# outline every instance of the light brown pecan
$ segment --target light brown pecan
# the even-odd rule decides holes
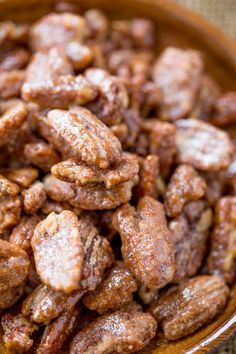
[[[236,92],[229,92],[224,95],[220,96],[216,101],[214,105],[214,110],[213,115],[212,115],[210,120],[212,124],[222,127],[232,124],[236,122]]]
[[[33,344],[33,340],[31,336],[33,332],[38,330],[38,326],[30,321],[20,313],[6,313],[1,320],[1,324],[3,328],[4,333],[3,337],[3,341],[7,350],[19,353],[27,351],[31,348]]]
[[[57,318],[47,325],[45,329],[40,343],[37,349],[37,354],[56,354],[61,347],[68,336],[72,333],[76,326],[78,318],[80,312],[79,308],[74,308],[74,307],[64,312]]]
[[[94,101],[88,104],[87,106],[92,113],[94,114],[106,124],[110,126],[119,123],[122,119],[125,110],[128,106],[128,94],[124,85],[121,80],[117,77],[111,76],[107,71],[100,69],[96,68],[86,69],[85,76],[87,80],[98,87],[98,98]]]
[[[211,243],[210,252],[207,259],[207,264],[208,272],[211,274],[219,275],[223,277],[227,283],[231,284],[234,279],[236,267],[235,261],[236,257],[236,197],[223,197],[216,202],[215,213],[215,221],[214,228],[211,235],[210,240]]]
[[[25,71],[23,70],[10,70],[12,71],[8,71],[0,72],[0,98],[3,99],[7,99],[15,97],[19,97],[21,92],[21,88],[25,80]]]
[[[5,290],[1,290],[0,293],[0,309],[7,309],[13,306],[22,296],[24,292],[25,287],[25,283],[22,284],[16,287],[12,287]]]
[[[165,177],[169,174],[176,152],[176,129],[174,125],[170,123],[165,122],[161,122],[155,119],[145,121],[142,125],[142,130],[148,135],[148,139],[149,151],[151,154],[155,154],[159,156],[160,170],[161,174]]]
[[[29,25],[25,24],[17,24],[11,21],[4,21],[6,22],[1,22],[0,27],[1,36],[0,39],[0,45],[2,49],[5,48],[10,48],[15,45],[18,44],[25,44],[28,38],[28,35]]]
[[[84,14],[84,16],[88,24],[91,34],[92,37],[98,39],[103,38],[107,35],[109,27],[109,23],[107,18],[103,12],[98,9],[88,9]]]
[[[37,271],[42,281],[49,286],[58,291],[62,291],[65,293],[69,293],[77,289],[82,275],[83,259],[83,249],[77,216],[72,211],[64,211],[59,214],[52,213],[45,219],[38,224],[35,228],[31,243],[33,249],[36,266]]]
[[[73,340],[70,349],[70,354],[81,353],[93,353],[96,351],[97,354],[112,352],[123,354],[133,353],[142,349],[148,344],[155,335],[156,331],[156,323],[154,319],[150,314],[139,311],[131,311],[125,308],[115,312],[103,315],[89,324],[76,335]]]
[[[230,163],[233,153],[233,145],[228,134],[225,132],[207,123],[194,119],[188,119],[184,120],[179,120],[176,124],[177,131],[176,136],[176,141],[178,153],[177,156],[177,161],[180,163],[187,163],[200,170],[207,171],[217,171],[226,168]]]
[[[67,202],[58,202],[48,199],[46,199],[41,209],[42,213],[47,215],[51,213],[51,212],[60,213],[64,210],[69,210],[73,212],[78,216],[82,213],[82,209],[74,207]]]
[[[16,287],[22,284],[26,278],[28,274],[29,266],[29,260],[26,252],[19,247],[10,243],[7,241],[0,240],[0,262],[1,266],[0,277],[0,290],[2,291],[6,290],[10,288]]]
[[[6,199],[0,199],[0,235],[4,233],[4,232],[8,230],[19,222],[21,213],[22,205],[20,198],[18,196],[14,197],[9,197]]]
[[[184,164],[178,166],[171,177],[170,181],[167,188],[164,198],[165,198],[165,208],[166,212],[169,217],[175,217],[182,212],[184,206],[189,202],[200,199],[204,195],[206,188],[206,184],[204,180],[197,172],[192,166]]]
[[[94,291],[90,292],[83,298],[83,304],[91,310],[96,310],[99,314],[103,314],[109,310],[116,310],[129,303],[132,302],[133,298],[132,294],[137,290],[137,282],[130,270],[126,267],[124,263],[118,260],[107,276],[102,282]]]
[[[121,143],[122,147],[124,146],[128,137],[129,132],[128,130],[128,126],[124,123],[119,123],[117,124],[110,127],[110,128],[113,133],[118,139]]]
[[[44,186],[42,182],[37,181],[27,189],[22,191],[23,201],[23,205],[24,209],[27,214],[33,214],[37,212],[42,206],[46,199],[46,194],[44,188]]]
[[[85,69],[90,65],[93,60],[94,56],[94,54],[92,50],[89,46],[83,45],[81,43],[77,42],[72,42],[67,44],[66,49],[66,53],[73,65],[73,66],[76,71],[80,71]]]
[[[16,196],[19,192],[20,189],[18,185],[9,181],[9,180],[4,177],[5,176],[0,175],[0,197],[5,197],[9,196],[12,197]]]
[[[53,200],[59,202],[63,202],[68,201],[74,197],[75,195],[75,187],[70,183],[62,181],[58,179],[51,175],[47,175],[44,179],[43,181],[44,185],[44,188],[48,196]]]
[[[24,150],[24,154],[27,160],[34,165],[42,170],[46,173],[49,172],[52,166],[60,161],[60,158],[58,154],[52,146],[43,141],[36,141],[38,142],[29,143],[25,145]]]
[[[225,170],[220,171],[204,172],[202,170],[201,175],[205,180],[206,182],[205,198],[209,204],[209,205],[214,206],[217,201],[223,194],[224,193],[227,182]],[[230,164],[229,167],[230,169]]]
[[[153,79],[155,83],[160,90],[162,95],[162,101],[160,113],[161,119],[173,121],[187,117],[191,111],[193,107],[200,87],[203,68],[203,61],[200,52],[189,49],[184,50],[179,48],[170,47],[165,49],[154,65],[153,70]]]
[[[168,229],[165,215],[163,205],[159,202],[147,196],[140,199],[136,210],[129,203],[121,207],[115,212],[113,219],[113,225],[120,234],[122,242],[122,246],[121,250],[124,261],[138,280],[149,288],[159,289],[171,281],[175,271],[171,235]]]
[[[201,275],[184,281],[177,286],[171,288],[158,299],[157,302],[152,305],[150,311],[155,318],[160,322],[163,328],[165,336],[168,340],[176,340],[192,333],[204,325],[208,323],[218,314],[222,311],[226,303],[230,291],[221,278],[216,276],[207,276]]]
[[[212,210],[207,207],[205,201],[202,200],[198,201],[192,202],[185,206],[181,214],[169,223],[169,228],[172,234],[172,238],[174,245],[174,249],[176,269],[172,282],[178,282],[183,279],[195,275],[201,266],[206,250],[209,232],[212,222]]]
[[[88,163],[93,164],[100,168],[106,168],[113,163],[118,163],[121,159],[121,146],[119,141],[107,127],[98,119],[87,110],[83,108],[79,107],[72,110],[73,111],[53,110],[48,113],[48,121],[51,126],[56,132],[56,134],[66,142],[70,146],[74,153],[84,161]]]
[[[158,194],[158,189],[159,167],[159,159],[157,155],[147,155],[146,159],[141,160],[140,158],[140,163],[139,182],[138,186],[135,188],[135,192],[134,193],[137,198],[141,198],[144,196],[149,196],[155,199],[157,198]]]
[[[18,104],[14,106],[5,112],[0,118],[0,146],[1,146],[8,143],[16,134],[27,117],[27,109],[26,105],[22,103],[18,103]]]
[[[13,168],[5,169],[1,170],[1,172],[4,176],[5,177],[11,181],[25,188],[28,188],[38,177],[39,173],[37,169],[29,167],[25,167],[27,168]]]
[[[30,58],[30,53],[25,49],[20,47],[16,47],[15,49],[3,51],[0,54],[0,71],[5,71],[18,70],[24,68],[27,64]]]
[[[88,185],[105,184],[106,188],[111,188],[124,182],[128,181],[132,179],[137,175],[139,168],[138,161],[136,155],[128,153],[123,153],[121,161],[115,165],[106,169],[101,169],[95,166],[90,166],[85,163],[75,159],[72,159],[58,163],[58,164],[53,166],[51,170],[53,175],[57,178],[69,182],[74,183],[80,186]]]

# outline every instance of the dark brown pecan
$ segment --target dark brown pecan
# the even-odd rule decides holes
[[[83,304],[91,310],[96,310],[99,314],[103,314],[109,310],[116,310],[129,303],[132,302],[133,298],[132,294],[137,290],[137,282],[129,269],[125,265],[122,261],[117,261],[106,278],[102,282],[94,291],[90,292],[83,298]]]
[[[11,307],[20,299],[24,292],[25,286],[25,282],[17,287],[12,287],[5,290],[0,291],[0,309],[6,309]]]
[[[157,155],[148,155],[145,159],[141,160],[140,158],[140,163],[139,182],[138,186],[135,188],[135,192],[134,193],[137,198],[141,198],[144,196],[148,196],[152,197],[156,199],[158,195],[158,188],[159,166],[159,159]]]
[[[226,168],[230,163],[233,153],[233,145],[228,134],[225,132],[207,123],[194,119],[188,119],[184,120],[179,120],[176,124],[177,131],[176,136],[176,143],[178,152],[177,159],[179,163],[186,163],[191,165],[200,170],[207,171],[217,171]]]
[[[27,109],[26,105],[22,103],[18,103],[18,104],[14,106],[8,110],[1,116],[0,121],[0,146],[1,146],[8,143],[16,134],[27,117]]]
[[[185,204],[189,203],[188,202],[200,199],[204,195],[206,188],[206,184],[204,180],[197,172],[192,166],[183,164],[178,166],[171,177],[170,181],[167,188],[164,198],[165,198],[165,208],[166,212],[169,217],[175,217],[180,214]]]
[[[121,159],[121,146],[119,141],[109,129],[98,119],[87,110],[83,108],[79,107],[72,110],[73,111],[53,110],[48,113],[48,121],[51,126],[56,132],[56,134],[66,142],[70,146],[74,153],[84,161],[88,163],[93,164],[100,168],[106,168],[113,163],[119,162]]]
[[[123,153],[121,161],[115,165],[109,168],[105,169],[101,169],[95,166],[90,166],[85,163],[80,161],[77,159],[71,159],[60,163],[52,167],[51,171],[55,177],[64,181],[70,182],[80,186],[88,185],[105,184],[106,188],[111,188],[124,182],[128,181],[132,179],[137,175],[139,168],[138,161],[136,155],[128,153]]]
[[[162,101],[160,113],[161,119],[173,121],[187,117],[191,111],[193,107],[200,87],[203,68],[203,61],[200,52],[189,49],[185,50],[178,48],[170,47],[165,49],[154,65],[153,72],[153,79],[155,83],[160,90],[162,95]]]
[[[25,145],[24,150],[24,154],[27,160],[31,163],[45,172],[49,172],[52,166],[60,161],[60,158],[58,154],[52,146],[43,141],[36,141],[38,142],[29,143]]]
[[[13,71],[8,71],[0,72],[0,98],[5,100],[11,98],[15,97],[19,97],[21,92],[21,88],[25,80],[25,71],[23,70],[11,70]]]
[[[64,312],[57,318],[47,325],[45,329],[40,343],[37,349],[37,354],[56,354],[61,347],[68,336],[72,333],[75,328],[80,311],[74,307]]]
[[[14,227],[10,236],[10,242],[20,247],[29,255],[32,253],[31,245],[31,241],[36,225],[40,222],[41,218],[37,215],[33,215],[31,216],[22,216],[18,224]]]
[[[19,192],[20,189],[18,185],[9,181],[9,180],[4,177],[5,176],[0,175],[0,197],[12,197],[16,196]]]
[[[36,226],[33,237],[31,242],[34,254],[37,271],[42,281],[49,286],[58,291],[62,291],[65,293],[69,293],[78,288],[82,273],[83,259],[83,249],[77,216],[72,211],[64,211],[59,214],[52,213],[45,219]]]
[[[176,151],[176,129],[174,125],[170,123],[165,122],[161,122],[155,119],[145,121],[142,125],[142,129],[148,136],[149,151],[151,154],[155,154],[159,156],[160,170],[161,174],[165,177],[168,175],[173,162]]]
[[[29,266],[29,260],[26,252],[19,247],[10,243],[7,241],[0,240],[0,261],[1,265],[0,278],[0,290],[2,291],[6,290],[10,288],[16,287],[22,284],[26,278],[28,274]]]
[[[44,203],[46,199],[46,194],[45,192],[43,183],[38,181],[39,182],[36,182],[26,190],[22,191],[23,201],[23,205],[24,209],[27,214],[33,214],[39,210],[42,206]]]
[[[223,277],[227,283],[231,284],[233,280],[236,273],[235,254],[236,256],[236,241],[235,237],[236,229],[236,197],[225,197],[218,200],[215,210],[215,223],[213,231],[210,238],[211,244],[210,253],[207,259],[208,272],[211,274],[219,275]]]
[[[1,170],[1,172],[4,176],[5,177],[11,181],[25,188],[28,188],[38,177],[39,173],[37,169],[29,167],[25,167],[27,168],[12,168]]]
[[[75,195],[75,187],[70,183],[62,181],[58,179],[51,175],[47,175],[44,179],[43,181],[44,185],[44,188],[48,196],[53,200],[59,202],[63,202],[68,201],[74,197]]]
[[[173,250],[171,239],[171,235],[168,229],[165,215],[163,205],[159,202],[147,196],[140,199],[136,210],[131,205],[127,204],[119,208],[114,215],[113,220],[113,225],[120,234],[122,242],[122,247],[121,249],[124,261],[138,280],[149,288],[161,288],[172,280],[175,269],[174,265]]]
[[[21,213],[22,205],[20,198],[16,196],[17,197],[9,197],[6,199],[0,199],[0,235],[11,228],[11,227],[15,225],[19,222]]]
[[[177,286],[171,288],[158,299],[157,302],[152,305],[150,311],[155,318],[160,322],[163,328],[165,336],[168,340],[176,340],[192,333],[204,325],[208,323],[218,314],[222,311],[226,303],[230,291],[221,278],[216,276],[207,276],[201,275],[184,281]]]
[[[218,126],[223,127],[227,125],[232,124],[236,122],[236,92],[229,92],[224,95],[218,98],[215,103],[214,108],[214,112],[210,119],[211,123]]]
[[[28,351],[33,345],[33,339],[30,338],[33,332],[38,330],[38,326],[30,321],[20,313],[12,314],[14,313],[8,313],[3,316],[1,320],[1,324],[3,328],[4,335],[3,336],[3,341],[7,350],[15,352],[20,353],[24,351]]]
[[[70,354],[83,353],[85,354],[92,353],[100,354],[112,352],[123,354],[133,353],[142,349],[148,344],[155,335],[156,331],[156,322],[150,314],[135,310],[130,312],[129,308],[125,308],[115,312],[103,315],[89,324],[76,335],[73,340],[70,349]]]
[[[174,248],[176,269],[172,282],[178,282],[183,279],[189,277],[194,276],[202,265],[203,258],[206,252],[207,240],[212,222],[212,210],[208,208],[203,200],[198,201],[192,202],[185,206],[181,214],[169,223],[169,228],[172,234],[172,239],[174,244]]]
[[[128,94],[124,85],[121,80],[117,77],[111,76],[107,71],[100,69],[96,68],[93,68],[86,70],[85,75],[89,82],[97,86],[98,90],[98,98],[94,101],[88,104],[87,106],[92,113],[94,114],[106,124],[110,126],[119,123],[122,119],[124,112],[128,105]]]
[[[16,47],[15,49],[3,51],[0,54],[0,71],[5,71],[18,70],[24,68],[27,64],[30,58],[30,56],[29,52],[25,49],[20,47]]]

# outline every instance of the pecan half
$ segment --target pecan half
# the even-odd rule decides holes
[[[44,203],[46,199],[46,194],[45,192],[43,183],[38,181],[39,182],[36,182],[26,190],[22,191],[23,201],[23,205],[24,209],[27,214],[33,214],[39,210],[42,206]]]

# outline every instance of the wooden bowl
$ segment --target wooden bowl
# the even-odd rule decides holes
[[[174,45],[199,49],[205,54],[207,71],[214,77],[224,90],[236,90],[236,43],[229,39],[218,29],[211,25],[201,17],[168,0],[77,0],[82,11],[87,8],[96,7],[104,11],[110,18],[115,19],[127,18],[138,16],[150,18],[156,23],[157,35],[156,49],[158,54],[166,45]],[[233,335],[236,331],[236,284],[232,290],[231,297],[224,311],[214,322],[191,335],[183,339],[170,343],[165,343],[163,340],[155,341],[142,353],[169,354],[178,354],[207,353],[215,349],[221,345]],[[0,0],[0,20],[28,21],[32,21],[53,9],[53,0]],[[0,354],[7,353],[0,343]]]

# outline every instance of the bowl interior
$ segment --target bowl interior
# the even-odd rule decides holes
[[[105,0],[74,0],[80,5],[81,11],[93,7],[99,8],[105,12],[110,18],[117,19],[128,18],[138,16],[150,18],[155,22],[157,35],[156,46],[156,52],[158,53],[165,47],[171,45],[195,48],[200,50],[204,53],[206,61],[206,69],[225,90],[236,90],[236,43],[224,36],[218,29],[207,23],[204,19],[177,5],[168,0],[117,0],[112,2]],[[152,342],[150,346],[143,351],[143,353],[168,354],[193,353],[205,353],[216,348],[233,335],[236,330],[236,284],[232,291],[230,299],[223,313],[212,323],[190,336],[178,341],[167,343],[163,340],[157,340]],[[32,21],[53,9],[53,0],[44,0],[43,2],[39,0],[0,0],[0,20]],[[0,354],[7,353],[0,342]]]

